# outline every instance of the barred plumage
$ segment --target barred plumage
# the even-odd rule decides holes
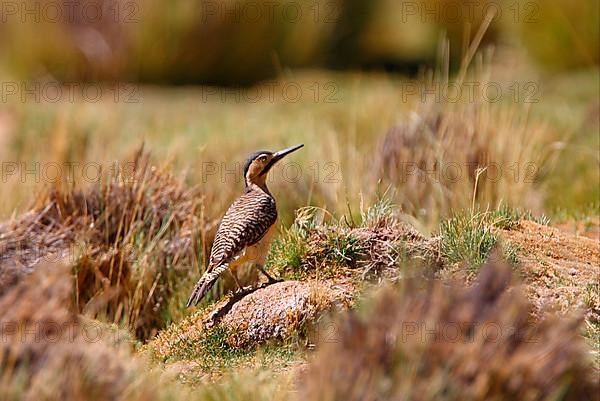
[[[210,266],[217,266],[235,256],[245,247],[252,245],[259,241],[271,226],[276,222],[277,216],[276,204],[274,198],[269,194],[257,187],[253,186],[244,194],[237,199],[229,208],[221,222],[214,241],[210,257]]]
[[[249,261],[257,263],[259,269],[271,279],[261,266],[264,262],[270,239],[270,233],[277,219],[277,212],[275,200],[266,187],[266,174],[273,165],[284,156],[288,154],[302,146],[302,145],[272,154],[271,152],[258,152],[250,156],[244,167],[244,175],[246,179],[246,192],[242,195],[229,207],[222,220],[217,231],[211,251],[207,270],[197,283],[187,303],[188,308],[191,304],[197,304],[213,286],[221,273],[230,268],[232,264]]]
[[[217,231],[211,251],[208,268],[197,284],[188,301],[188,306],[201,300],[212,287],[220,274],[226,270],[231,262],[238,257],[244,249],[255,244],[266,234],[268,230],[276,222],[277,214],[275,201],[272,197],[257,187],[253,187],[234,202],[227,211],[221,222]]]

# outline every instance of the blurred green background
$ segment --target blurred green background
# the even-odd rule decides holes
[[[376,161],[389,156],[401,163],[428,161],[437,165],[477,154],[480,167],[498,162],[507,173],[517,164],[535,163],[539,170],[534,183],[516,179],[479,190],[483,207],[504,202],[542,213],[598,209],[599,195],[599,162],[599,1],[536,0],[522,1],[279,0],[178,0],[169,2],[154,0],[54,0],[26,1],[4,0],[0,8],[0,101],[0,160],[20,165],[20,175],[2,171],[0,219],[24,210],[47,180],[20,177],[39,163],[110,163],[127,158],[143,142],[155,156],[173,161],[174,171],[186,173],[190,183],[199,184],[208,196],[209,213],[219,217],[238,191],[219,191],[224,187],[220,175],[204,182],[202,162],[240,162],[253,149],[273,149],[304,141],[311,150],[294,156],[304,167],[334,163],[339,170],[339,181],[334,184],[304,175],[301,183],[272,182],[287,189],[281,214],[290,217],[295,209],[308,203],[344,212],[348,201],[369,203],[390,181],[402,208],[431,228],[454,209],[473,205],[473,174],[456,183],[400,182]],[[463,78],[479,84],[494,83],[505,95],[500,103],[491,102],[478,95],[474,101],[462,98],[458,102],[423,98],[422,92],[410,97],[406,85],[456,82]],[[288,84],[301,89],[304,95],[291,102],[282,89]],[[271,99],[267,80],[274,80],[278,89]],[[259,101],[238,97],[247,90],[250,98],[262,92]],[[53,87],[62,97],[53,102]],[[463,59],[470,65],[459,73]],[[399,167],[388,162],[390,172]]]
[[[422,1],[381,0],[362,1],[332,0],[265,1],[261,0],[177,0],[168,2],[155,0],[86,0],[68,1],[42,0],[24,2],[2,1],[0,32],[1,59],[0,70],[13,77],[28,79],[54,79],[60,81],[121,81],[168,84],[215,84],[230,85],[249,84],[275,77],[286,68],[374,69],[414,74],[421,66],[434,66],[440,37],[447,35],[451,44],[451,67],[456,68],[463,53],[465,35],[472,37],[488,12],[494,12],[495,18],[483,39],[486,43],[522,45],[542,68],[553,71],[597,65],[599,61],[599,1],[546,0],[522,1],[507,0],[491,1],[426,0]]]

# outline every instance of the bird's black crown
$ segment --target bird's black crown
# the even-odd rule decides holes
[[[244,163],[243,170],[243,177],[246,177],[249,168],[252,161],[256,159],[259,155],[264,154],[272,154],[272,152],[270,151],[258,151],[253,153],[248,156]]]

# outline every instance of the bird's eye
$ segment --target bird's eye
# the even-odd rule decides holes
[[[262,162],[266,162],[267,160],[267,156],[263,156],[265,155],[262,156],[258,159]]]

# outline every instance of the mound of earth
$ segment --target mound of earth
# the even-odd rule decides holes
[[[350,284],[342,284],[329,281],[285,281],[250,289],[245,289],[221,301],[205,313],[198,313],[158,334],[151,344],[155,356],[165,360],[180,354],[182,349],[189,345],[193,347],[201,346],[203,337],[212,329],[216,327],[224,328],[227,334],[226,345],[238,349],[263,344],[272,340],[283,340],[306,326],[314,323],[326,312],[336,308],[345,309],[351,307],[353,289]]]
[[[593,218],[589,217],[582,220],[569,220],[553,225],[566,232],[570,232],[574,234],[584,236],[588,238],[596,240],[600,240],[600,216]]]
[[[306,326],[314,323],[323,312],[337,307],[342,309],[350,307],[357,290],[352,285],[331,279],[324,281],[287,281],[240,292],[221,301],[205,311],[198,313],[160,333],[152,345],[159,357],[166,359],[177,354],[184,344],[197,348],[208,330],[214,327],[226,328],[227,344],[234,348],[245,348],[275,340],[282,340]],[[597,290],[599,283],[600,246],[596,240],[526,220],[522,220],[510,229],[500,230],[500,235],[513,246],[517,247],[525,291],[537,314],[552,307],[561,312],[583,309],[588,320],[597,321],[600,316],[600,300]]]
[[[232,335],[229,340],[230,345],[240,348],[263,343],[273,339],[285,339],[308,323],[315,322],[322,313],[335,307],[340,308],[346,308],[350,305],[351,299],[350,288],[332,284],[331,282],[315,282],[285,281],[254,290],[239,300],[232,299],[219,303],[204,322],[206,328],[218,323],[224,325]]]
[[[531,221],[523,220],[515,227],[501,232],[502,237],[518,248],[520,264],[528,296],[539,311],[549,307],[560,312],[580,308],[586,310],[586,318],[597,321],[600,317],[600,297],[598,293],[600,268],[600,243],[596,240],[548,226],[538,224]]]

